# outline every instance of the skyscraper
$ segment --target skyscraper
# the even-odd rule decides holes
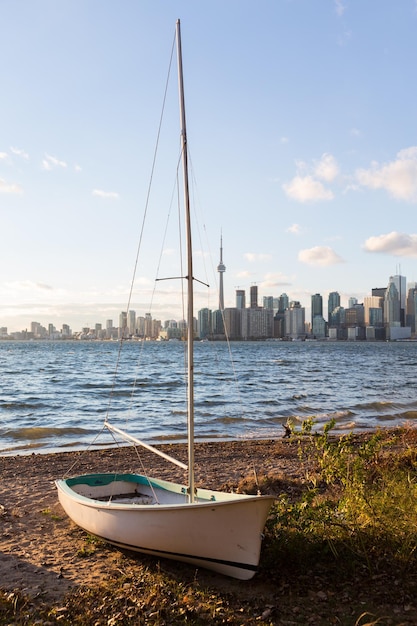
[[[127,312],[121,312],[119,315],[119,328],[118,335],[119,339],[121,339],[126,338],[128,334],[127,321]]]
[[[222,236],[221,234],[220,247],[220,261],[217,267],[219,274],[219,308],[212,313],[212,328],[211,328],[213,335],[218,337],[223,336],[225,331],[224,324],[224,296],[223,275],[226,270],[226,268],[223,262],[223,253]]]
[[[317,316],[322,317],[323,315],[323,307],[322,296],[317,293],[311,296],[311,324],[313,328],[313,326],[314,318]]]
[[[330,292],[328,298],[328,317],[329,325],[331,322],[331,318],[333,311],[339,307],[340,307],[340,296],[338,292]]]
[[[219,273],[219,307],[220,311],[224,311],[224,296],[223,277],[223,273],[227,270],[223,262],[223,253],[222,238],[221,234],[220,249],[220,261],[218,265],[217,269]]]
[[[274,298],[271,296],[264,296],[263,299],[263,308],[265,309],[269,309],[273,310],[274,308]]]
[[[128,314],[128,321],[127,319],[128,329],[129,335],[133,336],[136,332],[136,312],[132,310],[130,310]]]
[[[286,293],[282,293],[278,299],[278,312],[280,313],[284,313],[287,308],[288,310],[289,304],[289,298],[287,294]]]
[[[386,290],[384,301],[384,323],[388,326],[400,326],[401,314],[400,299],[398,290],[392,277],[390,277],[390,281],[388,286]]]
[[[383,297],[372,295],[374,296],[366,296],[364,299],[364,321],[366,326],[378,326],[382,325],[383,321]]]
[[[406,277],[399,275],[395,275],[390,277],[389,282],[394,284],[397,290],[400,304],[400,320],[401,326],[405,326],[406,302],[407,295],[406,288]]]
[[[285,332],[286,336],[294,340],[306,337],[305,336],[305,310],[298,301],[291,301],[288,308],[285,312]]]
[[[240,289],[236,289],[236,308],[239,309],[244,309],[246,306],[246,302],[245,291]]]
[[[415,283],[408,285],[407,305],[406,314],[406,326],[410,326],[412,334],[416,332],[417,312],[417,283]]]
[[[198,313],[198,326],[199,338],[204,339],[211,335],[211,311],[207,308],[202,308]]]
[[[250,308],[257,308],[258,306],[258,286],[253,284],[250,288]]]

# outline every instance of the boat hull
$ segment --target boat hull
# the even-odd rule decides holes
[[[198,489],[195,502],[189,503],[186,486],[136,475],[93,474],[57,481],[59,500],[68,516],[81,528],[119,547],[188,563],[242,580],[249,580],[256,573],[259,562],[263,529],[274,498],[267,496],[253,496]]]

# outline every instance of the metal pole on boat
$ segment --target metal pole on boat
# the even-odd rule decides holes
[[[176,23],[177,56],[178,62],[178,77],[180,112],[182,157],[184,190],[185,218],[187,249],[187,278],[188,284],[187,288],[188,296],[187,330],[188,392],[188,461],[189,501],[194,503],[194,494],[195,490],[194,477],[194,382],[193,341],[194,341],[193,328],[193,276],[192,253],[191,225],[188,176],[188,165],[187,142],[185,109],[181,42],[180,21],[179,18]]]

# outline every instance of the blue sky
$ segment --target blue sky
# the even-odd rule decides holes
[[[413,0],[316,0],[216,0],[198,2],[170,0],[3,0],[1,4],[0,51],[2,59],[0,113],[0,324],[12,331],[28,327],[31,321],[70,325],[75,329],[114,318],[125,309],[145,202],[176,20],[181,19],[189,143],[192,163],[193,194],[200,217],[194,247],[204,264],[194,272],[203,280],[219,262],[220,231],[223,235],[226,306],[235,306],[235,288],[247,289],[257,283],[260,296],[286,293],[309,309],[311,294],[339,291],[344,306],[352,295],[360,301],[375,287],[387,286],[389,276],[401,272],[409,282],[417,280],[417,3]],[[171,196],[178,150],[178,117],[174,72],[157,171],[156,190],[151,197],[150,210],[157,206],[160,215],[146,227],[132,303],[138,314],[148,312],[154,274],[150,267],[159,247]],[[163,320],[183,316],[176,303],[177,284],[164,283],[165,292],[154,298],[154,316]],[[196,308],[218,306],[213,281],[209,275],[210,289],[197,288]],[[176,266],[170,253],[177,245],[166,239],[163,258],[169,272]]]

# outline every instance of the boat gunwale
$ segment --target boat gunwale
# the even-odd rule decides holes
[[[259,502],[259,500],[275,500],[274,496],[266,495],[237,494],[237,493],[197,488],[196,498],[195,502],[167,503],[156,503],[148,504],[129,502],[120,503],[110,500],[106,502],[83,495],[72,489],[72,485],[81,484],[86,484],[94,488],[86,479],[102,477],[108,480],[104,483],[96,486],[108,485],[112,482],[120,482],[129,478],[140,478],[142,481],[134,480],[137,484],[147,485],[153,488],[169,491],[186,496],[186,487],[179,483],[174,483],[137,474],[126,474],[99,473],[95,474],[87,474],[55,481],[56,488],[74,501],[87,506],[96,508],[120,510],[147,510],[154,509],[159,511],[164,508],[172,510],[177,509],[190,509],[235,504],[239,501],[247,503],[251,500]],[[204,499],[198,501],[199,497]],[[215,497],[220,496],[220,500]]]

